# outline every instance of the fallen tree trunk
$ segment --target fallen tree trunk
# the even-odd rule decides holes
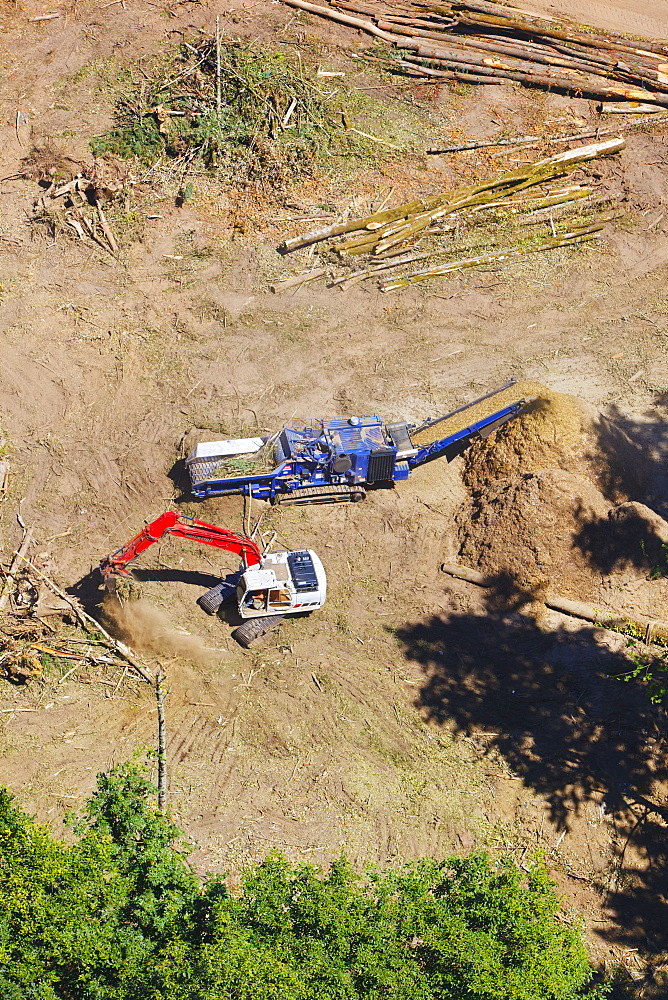
[[[326,8],[301,0],[282,0],[286,5],[312,13],[326,18],[367,32],[388,41],[398,43],[402,42],[402,38],[379,28],[370,21],[366,21]]]
[[[541,603],[556,611],[619,631],[633,634],[636,638],[641,637],[645,643],[656,642],[668,645],[668,623],[636,615],[626,614],[557,596],[550,595],[541,599]],[[449,575],[484,588],[493,587],[493,582],[479,572],[466,567],[453,564],[443,563],[440,570]]]

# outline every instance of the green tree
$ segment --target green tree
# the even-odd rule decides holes
[[[484,853],[438,861],[432,859],[358,874],[343,857],[324,871],[309,865],[295,865],[276,853],[243,873],[238,891],[231,891],[220,877],[200,886],[179,843],[180,832],[170,819],[151,808],[154,790],[141,766],[125,765],[99,776],[96,790],[76,828],[78,840],[66,846],[21,811],[6,791],[0,791],[0,996],[12,1000],[432,1000],[589,1000],[603,993],[590,987],[592,976],[580,929],[558,922],[559,898],[543,867],[536,863],[528,874],[509,861],[494,865]]]

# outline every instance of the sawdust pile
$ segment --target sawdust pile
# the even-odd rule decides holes
[[[511,388],[512,396],[531,400],[524,412],[486,440],[476,443],[466,454],[463,477],[469,496],[457,515],[461,561],[491,576],[508,573],[520,588],[539,597],[548,591],[591,601],[600,598],[602,578],[615,571],[635,578],[646,576],[661,549],[661,519],[641,504],[627,505],[624,515],[619,505],[643,496],[647,483],[642,451],[622,429],[590,406],[570,396],[554,392],[536,383],[522,383]],[[509,402],[504,396],[493,399],[495,410]]]
[[[108,597],[104,603],[104,615],[105,623],[116,636],[138,652],[151,656],[173,656],[189,660],[201,666],[210,666],[220,663],[226,654],[226,650],[207,647],[201,637],[176,630],[165,616],[144,600],[122,601]]]
[[[487,489],[499,480],[545,469],[559,469],[585,476],[614,504],[643,495],[646,487],[646,467],[641,448],[632,441],[626,433],[592,406],[565,394],[554,392],[539,383],[525,381],[519,383],[482,405],[490,412],[521,399],[528,400],[526,410],[489,439],[474,445],[468,455],[464,475],[465,484],[473,494]]]

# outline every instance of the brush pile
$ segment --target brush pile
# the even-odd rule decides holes
[[[60,231],[69,231],[86,243],[95,244],[115,256],[118,252],[118,243],[107,218],[103,205],[127,194],[138,183],[135,176],[121,161],[96,159],[84,172],[79,172],[64,183],[59,183],[57,179],[58,174],[41,167],[40,151],[36,150],[24,162],[24,171],[18,176],[31,177],[45,185],[45,189],[33,206],[33,223],[46,226],[53,238]],[[35,162],[39,162],[39,170],[34,169]]]
[[[609,219],[600,215],[587,225],[572,226],[572,219],[559,229],[551,222],[551,237],[525,238],[500,249],[488,249],[472,257],[453,259],[452,244],[444,249],[438,242],[438,235],[452,231],[455,227],[446,225],[445,220],[454,216],[458,220],[488,210],[510,214],[549,211],[559,207],[572,209],[593,196],[593,191],[584,184],[559,185],[558,181],[586,161],[622,150],[625,144],[621,138],[577,148],[519,168],[498,178],[382,211],[363,219],[346,221],[287,240],[278,249],[284,255],[324,241],[342,258],[366,256],[366,266],[360,270],[348,270],[330,283],[344,288],[392,269],[402,268],[405,272],[381,285],[381,291],[388,291],[451,272],[514,258],[523,254],[557,248],[594,239]],[[430,243],[422,252],[415,252],[416,241],[436,236],[437,244]],[[435,259],[443,260],[412,271],[408,265]]]
[[[668,107],[668,43],[649,41],[638,43],[616,36],[591,33],[566,22],[532,15],[519,9],[486,0],[450,0],[438,3],[403,2],[393,3],[382,0],[329,0],[328,8],[299,0],[282,0],[289,6],[307,10],[363,30],[393,43],[399,49],[411,55],[392,61],[392,68],[401,73],[476,84],[496,84],[510,81],[586,97],[644,102]]]
[[[326,167],[329,155],[346,156],[370,155],[369,144],[359,132],[343,124],[339,94],[343,87],[330,81],[325,86],[318,82],[317,73],[304,66],[298,53],[276,52],[260,46],[223,41],[218,34],[192,43],[184,41],[176,57],[172,55],[141,65],[142,79],[126,84],[116,107],[116,127],[91,142],[95,155],[136,159],[150,168],[169,163],[170,171],[179,175],[183,189],[186,177],[207,171],[240,187],[253,185],[268,192],[286,189],[293,181],[312,176],[317,169]]]
[[[0,676],[16,684],[25,684],[34,679],[42,679],[46,673],[60,672],[58,683],[77,672],[80,680],[82,668],[93,666],[106,672],[110,666],[122,668],[121,681],[131,669],[142,678],[152,683],[152,675],[136,658],[129,647],[115,638],[83,608],[79,601],[57,586],[28,556],[35,539],[18,514],[17,519],[23,530],[23,538],[7,567],[0,564]],[[112,683],[103,678],[93,677],[104,684]]]

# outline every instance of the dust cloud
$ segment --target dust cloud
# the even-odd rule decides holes
[[[200,636],[184,633],[177,630],[161,612],[144,600],[121,601],[117,598],[108,597],[104,603],[104,617],[107,625],[116,636],[139,653],[156,656],[173,656],[188,660],[200,666],[212,666],[221,662],[226,655],[226,649],[208,647]]]

